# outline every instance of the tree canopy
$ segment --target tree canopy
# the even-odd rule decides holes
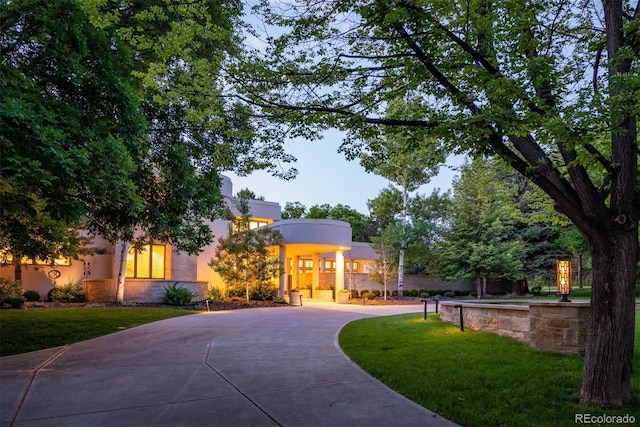
[[[640,186],[638,179],[637,119],[639,112],[640,2],[629,1],[577,2],[463,0],[364,2],[328,0],[307,3],[263,0],[253,11],[264,18],[267,45],[251,52],[252,61],[239,65],[236,78],[242,88],[241,98],[252,106],[258,118],[268,119],[272,130],[284,135],[315,137],[330,126],[349,132],[343,147],[357,151],[357,142],[379,132],[373,124],[427,128],[447,151],[498,155],[552,198],[556,209],[569,217],[588,243],[593,259],[594,281],[589,339],[580,402],[619,407],[631,399],[630,389],[635,313],[634,292],[639,251]],[[420,96],[422,117],[399,118],[386,116],[386,106],[394,99]]]

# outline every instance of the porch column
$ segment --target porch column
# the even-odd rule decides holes
[[[344,289],[344,256],[342,250],[337,250],[335,254],[336,255],[335,260],[336,264],[335,273],[335,289],[336,295],[339,290]]]
[[[279,245],[279,258],[282,265],[279,280],[279,296],[283,298],[287,289],[287,277],[289,268],[288,261],[286,254],[286,245]]]
[[[312,256],[312,289],[314,289],[319,286],[319,280],[320,274],[319,276],[320,271],[319,267],[319,253],[313,253]]]
[[[299,286],[299,259],[300,259],[299,255],[295,255],[293,258],[292,273],[292,289],[297,289]]]

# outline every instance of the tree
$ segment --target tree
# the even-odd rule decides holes
[[[60,255],[75,256],[81,243],[77,230],[81,226],[97,231],[106,222],[119,227],[140,210],[141,202],[135,186],[135,152],[139,150],[145,120],[138,112],[128,51],[114,36],[113,30],[93,28],[77,2],[70,0],[42,1],[37,0],[18,0],[0,4],[0,20],[2,24],[0,80],[0,251],[11,253],[16,267],[15,279],[20,281],[20,261],[23,256],[50,260]]]
[[[306,213],[306,207],[297,201],[295,202],[286,202],[283,210],[281,215],[283,219],[295,219],[304,217]]]
[[[250,299],[251,292],[262,295],[268,294],[273,288],[273,280],[280,275],[281,264],[278,255],[269,248],[281,244],[282,237],[279,232],[268,227],[260,227],[254,230],[250,226],[251,215],[247,198],[241,197],[236,199],[236,203],[240,216],[232,219],[228,225],[228,236],[219,238],[215,253],[215,257],[210,260],[209,265],[223,278],[225,285],[225,293],[228,298],[232,292],[243,292],[248,303]]]
[[[556,209],[572,221],[589,246],[594,264],[590,329],[579,401],[586,404],[619,407],[631,399],[630,386],[633,356],[636,268],[639,257],[638,231],[639,207],[637,121],[639,100],[638,78],[640,4],[636,1],[570,2],[481,0],[416,2],[409,0],[358,3],[327,0],[303,4],[263,1],[256,9],[269,25],[288,28],[279,36],[268,39],[268,46],[252,52],[252,62],[238,64],[237,82],[245,82],[241,98],[251,105],[258,116],[270,119],[271,131],[313,137],[332,126],[350,132],[346,144],[369,135],[374,125],[427,127],[452,151],[479,154],[493,153],[502,157],[507,163],[542,189],[554,202]],[[409,93],[421,93],[429,114],[421,120],[390,119],[381,114],[386,102]]]
[[[454,194],[450,206],[449,219],[449,230],[445,234],[443,240],[437,243],[438,272],[440,276],[448,280],[471,279],[477,282],[477,298],[482,299],[486,294],[486,283],[488,278],[513,280],[521,278],[525,251],[523,243],[515,235],[515,224],[520,215],[513,199],[516,189],[500,176],[493,162],[477,159],[462,169],[460,178],[453,183]]]
[[[390,226],[382,230],[379,236],[372,237],[371,246],[378,255],[378,259],[376,261],[375,270],[368,274],[368,278],[383,285],[384,300],[387,296],[388,283],[392,276],[397,274],[398,264],[397,266],[398,254],[400,249],[398,244],[401,240],[402,236],[402,228],[397,226]]]
[[[423,141],[431,138],[425,128],[395,127],[383,127],[378,135],[368,137],[357,149],[342,147],[347,153],[347,158],[352,159],[356,156],[360,157],[360,162],[367,172],[372,172],[385,178],[402,189],[402,221],[403,235],[399,252],[398,271],[398,296],[403,296],[404,272],[405,268],[404,263],[405,254],[409,243],[408,231],[409,221],[409,193],[415,191],[419,186],[428,182],[437,172],[439,165],[445,160],[441,152],[435,148],[435,144],[428,144]],[[402,118],[411,119],[422,118],[424,114],[420,100],[416,98],[412,101],[394,99],[389,102],[386,115],[390,119]]]
[[[347,222],[351,225],[353,241],[367,241],[368,237],[365,233],[367,223],[367,219],[365,215],[345,205],[339,204],[333,207],[326,203],[321,205],[314,205],[310,207],[305,217],[305,218],[316,219],[332,219]]]

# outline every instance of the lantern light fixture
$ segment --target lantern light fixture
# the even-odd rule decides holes
[[[558,260],[556,264],[556,270],[557,282],[558,291],[562,298],[561,298],[560,302],[570,302],[568,296],[571,290],[571,260]]]

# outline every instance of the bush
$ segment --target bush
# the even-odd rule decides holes
[[[407,290],[403,290],[403,296],[406,297],[411,296],[411,291]]]
[[[473,291],[472,290],[469,294],[469,296],[473,298],[477,298],[477,292]]]
[[[48,292],[47,297],[48,301],[55,301],[69,303],[80,302],[84,302],[84,292],[82,286],[71,282],[68,282],[67,284],[59,286],[53,288]]]
[[[412,290],[410,290],[409,293],[411,297],[418,297],[419,293],[419,291],[414,289]]]
[[[393,297],[397,297],[398,295],[398,290],[393,290],[391,293],[391,294]]]
[[[40,293],[34,290],[28,290],[23,293],[23,297],[24,297],[26,301],[34,302],[35,301],[40,301],[41,299]]]
[[[179,306],[185,306],[190,304],[193,298],[197,297],[197,294],[186,288],[182,287],[178,287],[178,281],[169,287],[165,286],[165,297],[164,295],[163,303],[170,305]]]
[[[359,292],[357,290],[353,289],[352,291],[351,289],[351,293],[350,297],[353,298],[358,298],[359,296]]]
[[[430,296],[428,292],[425,291],[421,291],[419,295],[420,298],[426,298]]]
[[[362,298],[366,300],[370,299],[374,297],[373,293],[372,293],[368,291],[363,291],[362,294]]]
[[[360,297],[364,298],[364,294],[367,293],[369,293],[369,290],[368,289],[364,289],[360,291]]]
[[[262,284],[258,284],[251,288],[249,296],[250,296],[250,300],[261,300],[259,301],[273,300],[276,292],[273,286]]]
[[[444,297],[454,297],[455,295],[455,293],[450,291],[448,291],[444,293]]]
[[[212,301],[222,301],[224,300],[224,296],[223,291],[221,288],[215,286],[211,286],[208,290],[208,299]]]
[[[379,297],[381,294],[382,293],[378,290],[374,290],[370,292],[374,297]]]
[[[9,298],[17,298],[21,297],[22,291],[22,287],[20,282],[9,279],[8,278],[0,277],[0,303],[4,301]]]
[[[25,300],[24,298],[20,297],[10,297],[5,299],[5,302],[9,304],[13,308],[14,308],[18,309],[23,307]]]

